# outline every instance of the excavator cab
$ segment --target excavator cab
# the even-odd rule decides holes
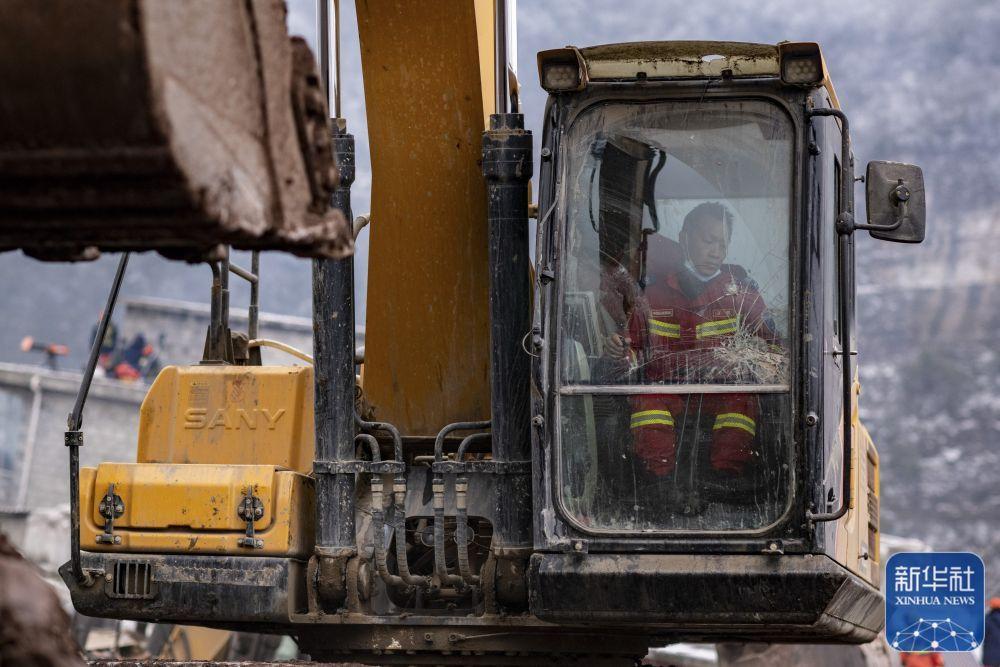
[[[724,637],[774,641],[864,642],[875,636],[883,623],[883,598],[879,592],[877,452],[856,416],[857,382],[853,360],[854,230],[879,228],[853,222],[854,174],[848,127],[816,44],[759,45],[718,42],[670,42],[559,49],[538,54],[540,81],[550,94],[542,141],[537,249],[540,280],[536,294],[534,382],[534,463],[541,472],[530,573],[532,614],[553,623],[640,623],[664,639]],[[886,227],[914,219],[917,235],[899,233],[888,240],[911,241],[922,239],[923,211],[886,196],[896,208]],[[923,194],[923,180],[912,171],[896,185]]]
[[[433,206],[386,207],[373,226],[402,253],[372,254],[372,263],[406,276],[383,302],[390,346],[370,312],[364,374],[356,375],[352,260],[317,259],[314,266],[314,366],[263,366],[252,349],[256,328],[242,339],[228,330],[223,278],[232,272],[257,282],[257,272],[219,265],[203,364],[163,369],[142,407],[137,461],[86,468],[73,480],[76,550],[62,571],[78,610],[86,614],[290,634],[311,657],[395,664],[622,664],[644,654],[648,645],[686,640],[861,643],[881,630],[877,451],[857,417],[853,330],[855,229],[887,240],[913,242],[923,238],[923,182],[918,168],[889,162],[869,167],[869,224],[854,221],[854,167],[848,126],[815,43],[658,42],[561,49],[539,53],[540,80],[550,96],[543,116],[534,267],[528,267],[528,198],[533,139],[507,90],[506,52],[497,54],[497,100],[479,150],[469,151],[468,127],[483,121],[483,108],[470,96],[451,95],[449,76],[405,80],[428,99],[456,100],[462,133],[454,141],[424,142],[428,167],[482,171],[484,179],[396,179],[400,192],[416,183]],[[444,230],[472,248],[460,281],[425,255],[455,253],[427,240],[442,230],[398,222],[438,212],[441,187],[455,198],[482,191],[485,227],[441,219]],[[372,58],[410,57],[405,40],[441,39],[441,29],[394,20],[417,5],[370,3],[359,21]],[[369,120],[376,136],[439,137],[441,118],[394,103]],[[331,204],[350,219],[354,140],[340,121],[331,132],[340,177]],[[448,38],[433,67],[469,69],[461,56],[476,46]],[[476,26],[471,8],[440,2],[440,19]],[[376,62],[365,75],[372,92],[391,84],[391,68]],[[73,476],[82,435],[78,418],[67,433]],[[403,293],[431,295],[406,317]],[[375,153],[376,176],[400,167]],[[448,299],[481,309],[458,318]],[[372,29],[379,11],[390,14],[381,33]],[[438,322],[432,336],[411,335]]]

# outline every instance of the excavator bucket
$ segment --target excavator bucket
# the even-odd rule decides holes
[[[155,250],[169,257],[196,260],[215,257],[221,243],[244,249],[282,249],[306,256],[340,258],[351,253],[354,239],[343,215],[328,205],[338,179],[331,148],[326,98],[313,56],[302,39],[288,37],[283,0],[212,2],[187,0],[9,0],[0,6],[0,145],[0,251],[20,248],[33,257],[54,260],[93,259],[100,251]]]

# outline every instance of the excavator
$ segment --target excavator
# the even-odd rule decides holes
[[[228,275],[260,282],[257,259],[248,271],[199,236],[200,246],[106,243],[103,250],[163,249],[175,257],[207,259],[213,267],[212,318],[201,362],[162,369],[141,406],[136,460],[79,468],[84,389],[65,436],[71,458],[72,558],[61,570],[77,611],[88,615],[291,635],[312,659],[373,664],[632,664],[652,646],[682,641],[748,641],[858,644],[874,639],[884,623],[879,554],[879,457],[858,415],[855,313],[855,231],[889,242],[921,242],[925,232],[925,191],[919,167],[879,160],[857,177],[849,128],[818,44],[680,41],[555,48],[537,54],[539,81],[548,94],[537,155],[537,202],[531,202],[536,139],[526,128],[510,51],[512,17],[505,0],[368,1],[356,3],[373,181],[365,347],[355,349],[354,262],[343,238],[313,260],[314,350],[294,365],[261,365],[259,347],[281,343],[258,338],[253,294],[249,332],[233,332],[228,325]],[[332,103],[330,206],[350,221],[355,162],[350,119],[339,118],[339,3],[320,0],[320,79]],[[858,222],[853,191],[865,182],[867,222]],[[104,313],[108,321],[127,262],[124,254]],[[61,249],[35,250],[51,260]],[[268,238],[244,246],[268,249]],[[292,250],[308,254],[308,238]]]

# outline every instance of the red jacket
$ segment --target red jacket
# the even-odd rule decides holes
[[[725,345],[738,331],[745,331],[775,343],[775,334],[765,319],[765,304],[755,284],[741,267],[727,264],[721,267],[719,275],[704,283],[685,268],[676,269],[650,280],[645,289],[646,308],[636,309],[630,322],[630,336],[644,366],[646,382],[670,381],[712,382],[712,349]]]
[[[905,653],[900,654],[901,665],[904,667],[944,667],[944,662],[943,657],[938,653],[934,652],[918,653]]]

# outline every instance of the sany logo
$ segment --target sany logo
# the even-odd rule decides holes
[[[286,412],[285,408],[280,408],[272,414],[268,409],[262,408],[228,410],[221,408],[215,410],[210,414],[206,408],[190,408],[185,411],[184,429],[223,428],[229,430],[246,427],[254,431],[262,423],[269,430],[274,430],[278,421]]]

